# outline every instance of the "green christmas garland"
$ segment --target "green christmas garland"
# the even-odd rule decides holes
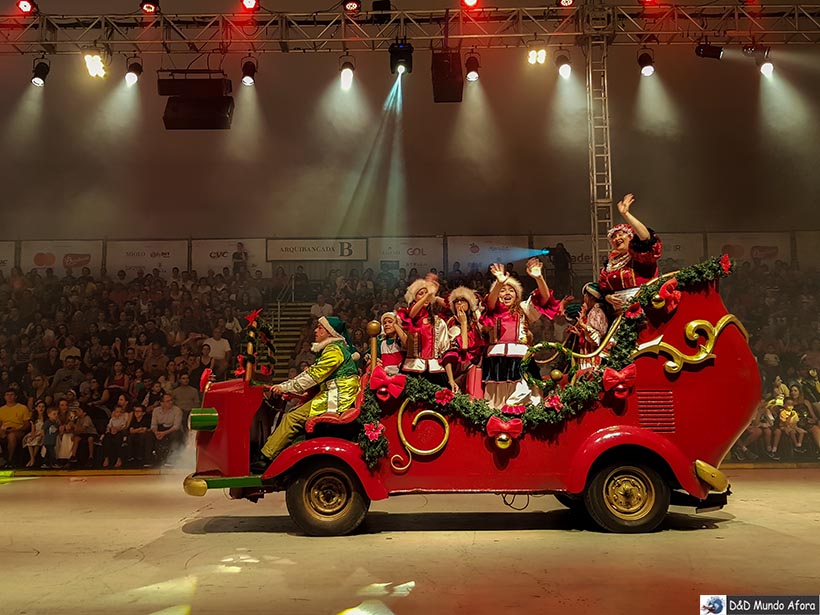
[[[538,382],[539,387],[543,382],[544,398],[540,403],[527,405],[523,413],[507,413],[494,409],[483,399],[472,399],[466,394],[442,395],[441,391],[450,391],[420,377],[407,375],[404,394],[411,402],[420,403],[445,415],[461,419],[471,428],[483,432],[490,418],[495,415],[505,420],[521,418],[525,430],[532,430],[543,425],[559,424],[596,404],[603,392],[603,373],[606,366],[619,371],[631,363],[639,335],[646,323],[646,311],[652,308],[652,301],[663,285],[673,279],[677,280],[677,290],[688,289],[729,275],[735,264],[724,254],[692,266],[643,286],[632,304],[621,318],[609,349],[600,366],[584,373],[555,394],[556,383],[550,379]],[[387,440],[380,429],[377,437],[371,439],[366,433],[378,428],[382,412],[375,394],[367,389],[358,420],[362,428],[357,440],[363,452],[363,458],[370,468],[375,467],[388,451]],[[526,368],[535,350],[546,347],[564,351],[565,356],[572,356],[561,344],[545,343],[534,346],[527,354],[527,365],[522,360],[522,372],[526,375]]]

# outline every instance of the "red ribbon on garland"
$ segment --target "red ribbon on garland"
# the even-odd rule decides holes
[[[618,371],[611,368],[605,368],[603,376],[603,386],[605,391],[612,391],[616,398],[623,399],[627,397],[634,386],[636,379],[636,367],[634,363],[627,366],[622,370]]]
[[[491,416],[486,427],[486,432],[489,437],[496,437],[501,434],[506,434],[513,438],[518,438],[523,432],[523,424],[522,420],[517,418],[506,421],[503,420],[497,416]]]
[[[402,374],[392,375],[388,375],[380,365],[373,372],[370,379],[370,388],[375,391],[376,397],[382,401],[386,401],[391,397],[398,398],[404,390],[406,382],[406,376]]]

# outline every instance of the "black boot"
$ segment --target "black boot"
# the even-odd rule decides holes
[[[267,470],[273,460],[269,458],[260,453],[260,455],[253,460],[250,465],[250,471],[251,475],[262,475]]]

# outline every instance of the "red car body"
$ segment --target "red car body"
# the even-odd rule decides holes
[[[583,502],[597,472],[611,464],[652,468],[669,487],[672,502],[704,507],[724,504],[729,485],[717,466],[749,423],[760,398],[761,378],[743,326],[727,311],[713,282],[683,293],[677,309],[669,315],[650,316],[639,338],[635,358],[636,378],[627,398],[618,401],[605,395],[598,404],[560,423],[527,431],[506,449],[462,419],[429,412],[412,423],[425,408],[410,404],[400,413],[401,398],[383,406],[382,422],[390,451],[372,470],[367,467],[356,442],[334,437],[315,437],[291,446],[276,458],[261,477],[249,476],[251,422],[263,401],[264,388],[239,380],[212,384],[205,395],[202,406],[215,408],[219,416],[216,429],[197,433],[197,471],[186,480],[186,491],[200,495],[207,488],[228,486],[233,496],[256,498],[269,491],[287,489],[294,474],[309,461],[335,459],[332,465],[349,469],[370,501],[408,493],[482,492],[493,493],[557,493],[567,505]],[[634,497],[635,484],[617,474],[602,487],[604,500]],[[632,509],[626,499],[614,504],[616,516],[629,521]],[[640,497],[664,497],[662,486],[656,485]],[[402,436],[412,449],[429,453],[409,457]]]

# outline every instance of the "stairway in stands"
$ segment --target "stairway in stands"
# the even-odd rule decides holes
[[[310,311],[311,303],[283,303],[281,307],[280,328],[275,337],[276,359],[273,382],[277,383],[286,380],[289,362],[294,352],[301,331],[310,317]],[[276,304],[271,304],[267,311],[267,317],[271,322],[276,323],[277,308]]]

